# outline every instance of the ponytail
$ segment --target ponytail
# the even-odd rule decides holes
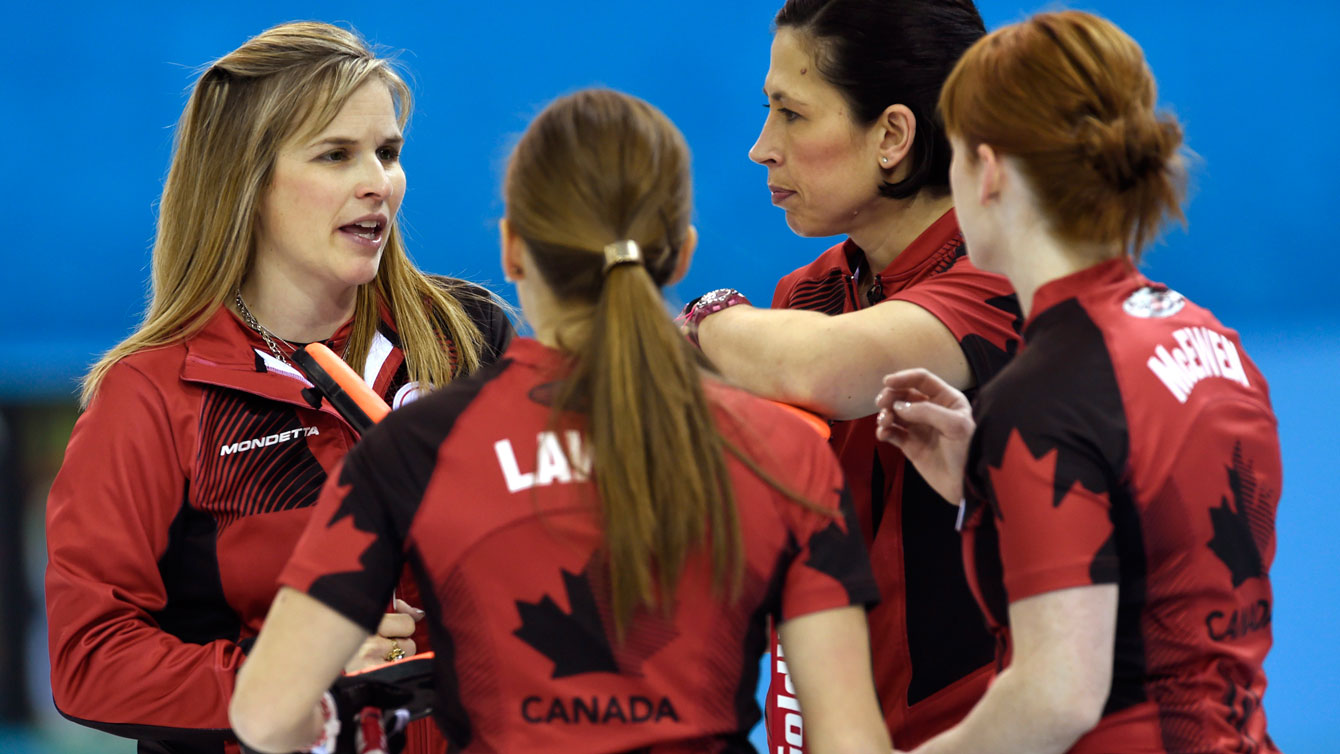
[[[622,263],[609,267],[594,309],[586,342],[574,352],[573,368],[556,397],[555,412],[587,410],[593,467],[602,510],[616,633],[621,637],[636,607],[655,607],[655,595],[673,595],[688,554],[705,543],[710,546],[714,582],[719,588],[728,583],[731,595],[737,594],[743,570],[742,539],[723,444],[703,389],[695,354],[667,316],[657,284],[642,263]]]
[[[710,552],[715,586],[737,595],[744,569],[742,540],[725,452],[730,450],[720,434],[704,391],[698,357],[670,320],[660,293],[692,243],[690,154],[681,134],[661,112],[640,99],[608,90],[585,90],[553,102],[536,118],[519,141],[509,161],[504,188],[508,224],[518,233],[546,286],[580,321],[558,345],[571,357],[571,369],[555,393],[553,425],[576,413],[587,417],[591,460],[603,526],[616,635],[622,637],[637,608],[669,608],[686,561],[702,546]]]

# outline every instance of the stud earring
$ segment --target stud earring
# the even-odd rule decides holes
[[[886,157],[882,157],[881,159],[881,163],[883,164],[887,164],[888,162],[888,158]]]

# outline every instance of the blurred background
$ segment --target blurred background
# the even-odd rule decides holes
[[[0,104],[6,127],[16,242],[4,256],[0,324],[0,752],[129,752],[134,744],[68,724],[52,707],[48,686],[42,590],[44,498],[76,416],[77,381],[93,359],[131,332],[145,304],[157,199],[169,160],[173,128],[197,69],[270,25],[298,18],[350,23],[373,42],[397,52],[418,96],[404,157],[410,188],[401,213],[411,253],[426,270],[475,280],[511,297],[498,268],[496,234],[502,165],[513,141],[547,100],[581,87],[602,84],[641,96],[664,110],[682,128],[695,155],[696,222],[702,237],[694,268],[672,297],[684,299],[727,285],[765,303],[777,278],[815,256],[831,241],[795,238],[769,200],[764,171],[745,156],[763,120],[761,88],[778,0],[542,3],[525,0],[392,6],[362,3],[233,0],[229,3],[9,4]],[[1340,413],[1340,266],[1334,248],[1340,162],[1332,133],[1340,106],[1340,47],[1335,41],[1340,5],[1322,0],[1277,3],[1104,0],[1069,6],[1106,14],[1141,42],[1160,84],[1160,100],[1180,117],[1197,160],[1186,230],[1173,230],[1145,256],[1144,271],[1212,309],[1232,327],[1269,379],[1283,439],[1286,482],[1278,518],[1273,651],[1266,665],[1271,685],[1265,700],[1272,736],[1286,752],[1332,752],[1340,674],[1339,558],[1330,534],[1340,530],[1340,511],[1326,501],[1338,486],[1332,427]],[[989,29],[1058,4],[979,0]]]

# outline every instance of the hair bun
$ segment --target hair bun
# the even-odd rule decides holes
[[[1149,176],[1160,172],[1164,169],[1182,140],[1181,130],[1174,119],[1157,116],[1151,111],[1136,111],[1105,121],[1093,116],[1087,116],[1081,121],[1078,138],[1080,148],[1087,161],[1109,186],[1120,192],[1130,190]]]
[[[1185,161],[1180,153],[1182,131],[1173,115],[1156,111],[1157,87],[1139,45],[1110,21],[1078,10],[1039,14],[1022,23],[1001,28],[970,48],[947,80],[939,100],[947,129],[971,148],[983,142],[1018,159],[1035,192],[1038,204],[1058,235],[1068,241],[1119,245],[1136,257],[1167,219],[1184,219],[1181,206],[1186,180]]]

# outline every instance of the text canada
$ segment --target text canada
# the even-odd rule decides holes
[[[588,697],[548,698],[529,696],[524,699],[521,706],[522,717],[530,724],[576,724],[585,722],[599,724],[624,723],[652,723],[668,720],[677,722],[681,719],[672,703],[666,696],[656,700],[643,696],[593,696]]]

